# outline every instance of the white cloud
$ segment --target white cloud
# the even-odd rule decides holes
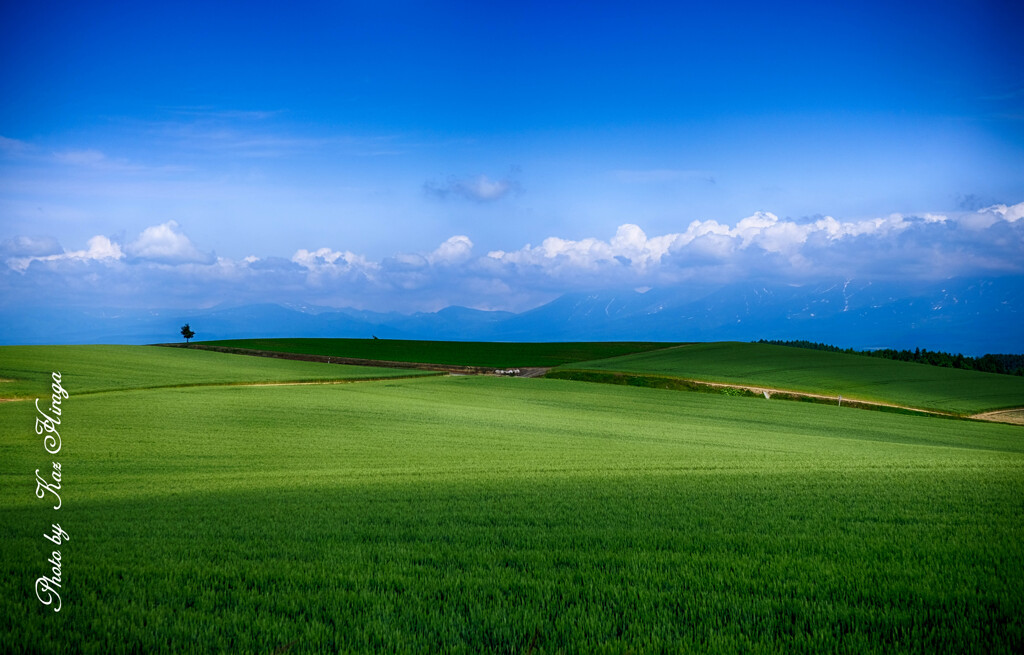
[[[1001,204],[992,206],[979,211],[978,213],[988,213],[999,216],[1004,220],[1008,222],[1013,223],[1024,217],[1024,202],[1009,206]]]
[[[119,244],[113,242],[108,238],[104,236],[94,236],[87,241],[88,250],[82,252],[74,253],[74,256],[86,259],[102,260],[103,259],[122,259],[124,256]]]
[[[343,273],[353,271],[371,271],[379,268],[379,263],[368,260],[365,256],[356,254],[350,251],[335,251],[325,247],[312,251],[301,249],[294,254],[291,261],[304,267],[310,271],[320,273]]]
[[[479,202],[492,202],[504,197],[516,188],[515,182],[508,178],[501,180],[492,180],[485,175],[480,175],[471,179],[450,178],[444,185],[433,182],[427,182],[424,186],[424,190],[430,195],[440,198],[446,198],[450,196],[454,196]]]
[[[483,174],[471,182],[464,185],[466,194],[474,198],[481,200],[495,200],[506,194],[511,188],[511,184],[507,181],[493,181],[489,179]]]
[[[33,262],[89,261],[118,260],[123,259],[124,255],[118,243],[112,242],[107,236],[97,235],[88,240],[86,249],[42,256],[17,257],[8,259],[6,263],[12,269],[19,272],[25,272]]]
[[[181,232],[176,221],[171,220],[163,224],[146,228],[135,241],[127,245],[126,250],[130,257],[164,263],[213,263],[214,255],[200,252],[187,236]]]
[[[301,265],[309,269],[314,269],[332,265],[336,261],[343,256],[343,253],[330,250],[329,248],[321,248],[314,251],[303,249],[298,250],[292,257],[292,261]]]
[[[986,207],[960,217],[960,223],[973,230],[984,230],[1000,222],[1015,223],[1024,217],[1024,202],[1013,205],[998,204]]]
[[[461,263],[469,259],[473,246],[472,241],[466,235],[456,235],[448,239],[430,254],[426,259],[432,264],[456,264]]]

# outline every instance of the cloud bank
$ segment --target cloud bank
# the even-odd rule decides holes
[[[133,239],[120,241],[105,235],[95,235],[80,249],[65,251],[53,237],[14,236],[0,243],[4,264],[0,276],[5,303],[31,305],[42,301],[128,307],[162,306],[207,307],[223,303],[295,302],[401,312],[431,311],[450,305],[519,311],[541,304],[564,292],[626,287],[637,288],[696,283],[725,284],[746,280],[769,280],[800,283],[826,278],[906,280],[933,280],[970,275],[995,276],[1024,275],[1024,203],[947,214],[929,213],[840,220],[828,215],[795,221],[762,210],[732,223],[711,219],[694,221],[679,231],[651,236],[635,224],[623,223],[612,236],[570,239],[554,236],[511,250],[478,252],[470,236],[458,234],[429,249],[374,260],[338,244],[314,244],[290,254],[280,253],[234,259],[220,257],[195,245],[174,220],[148,227]]]

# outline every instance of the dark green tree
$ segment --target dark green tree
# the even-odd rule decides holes
[[[194,337],[195,335],[194,331],[191,330],[190,326],[187,322],[181,329],[181,335],[186,339],[186,343],[188,343],[190,339]]]

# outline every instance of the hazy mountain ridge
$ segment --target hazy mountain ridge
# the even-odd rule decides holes
[[[154,343],[180,340],[179,327],[188,321],[200,340],[254,337],[333,337],[516,341],[570,341],[617,340],[692,341],[778,339],[802,339],[861,349],[922,347],[974,355],[1024,351],[1024,315],[1024,279],[1013,277],[990,279],[955,279],[909,287],[903,282],[836,280],[812,285],[738,284],[716,288],[680,287],[641,291],[619,290],[567,294],[537,308],[517,314],[452,306],[436,312],[407,314],[309,306],[263,304],[195,310],[121,310],[106,308],[0,310],[0,344],[118,343]]]

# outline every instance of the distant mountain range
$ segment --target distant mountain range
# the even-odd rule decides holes
[[[119,310],[107,308],[8,308],[0,310],[0,344],[147,343],[180,341],[179,328],[188,321],[200,340],[259,337],[332,337],[510,341],[699,341],[775,339],[803,339],[859,349],[920,347],[974,355],[1001,352],[1024,352],[1024,277],[986,279],[953,279],[910,287],[903,283],[843,280],[799,286],[780,284],[741,284],[705,289],[690,287],[566,294],[547,304],[519,314],[451,307],[430,313],[399,314],[308,306],[265,304],[195,310]]]

